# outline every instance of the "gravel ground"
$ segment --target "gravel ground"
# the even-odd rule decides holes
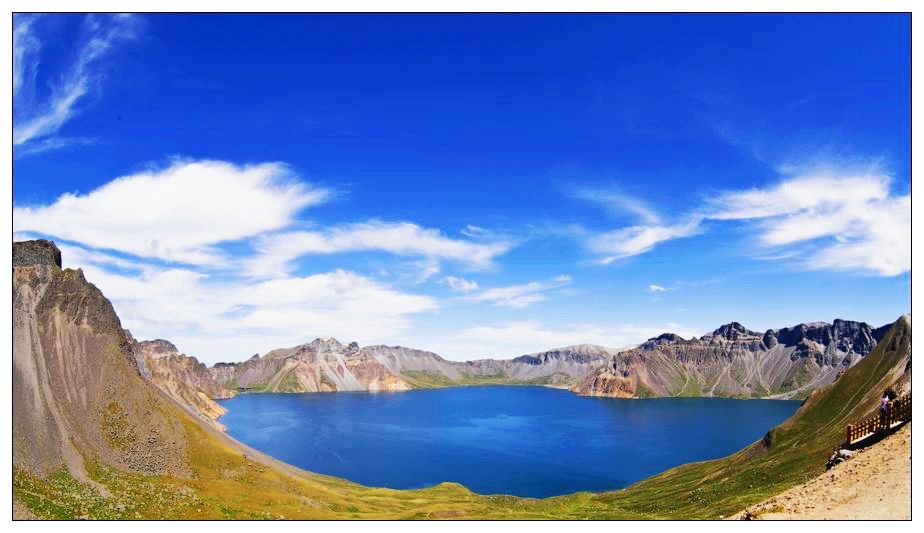
[[[815,479],[787,491],[764,502],[750,507],[732,518],[743,519],[747,514],[762,520],[786,520],[790,519],[811,520],[850,519],[911,519],[911,422],[893,434],[868,448],[861,450],[852,458],[835,466]]]

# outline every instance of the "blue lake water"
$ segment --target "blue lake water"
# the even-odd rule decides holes
[[[527,386],[483,386],[375,394],[363,393],[246,394],[221,402],[230,412],[220,419],[233,437],[261,451],[306,470],[346,478],[366,485],[405,489],[425,487],[445,481],[456,481],[479,493],[542,497],[576,492],[617,489],[679,464],[725,456],[761,438],[768,430],[790,416],[799,406],[799,401],[680,398],[634,400],[580,397],[564,390]]]

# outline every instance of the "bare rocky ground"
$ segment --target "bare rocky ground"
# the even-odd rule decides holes
[[[783,520],[880,519],[911,519],[911,422],[894,434],[867,448],[858,451],[852,458],[833,467],[823,474],[802,485],[793,488],[759,504],[750,507],[733,517],[737,519]]]

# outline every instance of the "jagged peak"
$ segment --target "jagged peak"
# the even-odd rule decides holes
[[[735,321],[721,326],[712,332],[710,335],[704,336],[704,338],[713,338],[720,337],[729,340],[736,340],[743,337],[761,337],[760,333],[748,329],[740,323]]]
[[[316,338],[312,341],[306,344],[305,346],[310,349],[321,352],[342,351],[344,347],[336,338],[330,337],[326,338]]]

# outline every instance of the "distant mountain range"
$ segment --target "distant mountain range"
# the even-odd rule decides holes
[[[463,362],[449,361],[434,353],[405,347],[377,345],[360,347],[355,342],[345,345],[334,339],[314,339],[303,345],[271,351],[261,357],[255,357],[240,363],[219,363],[208,370],[217,384],[231,389],[259,392],[390,391],[447,386],[498,383],[569,386],[601,364],[616,351],[595,345],[580,345],[504,360],[487,359]]]
[[[733,321],[700,338],[684,339],[676,334],[666,333],[623,351],[589,344],[566,347],[504,360],[488,359],[462,362],[450,361],[432,352],[397,346],[344,344],[333,338],[319,339],[298,346],[276,349],[240,363],[219,363],[209,368],[178,352],[172,344],[163,340],[140,342],[135,344],[136,354],[150,367],[150,380],[181,401],[215,420],[224,410],[208,398],[226,398],[240,392],[406,391],[411,389],[488,384],[532,384],[565,388],[582,395],[634,398],[669,396],[710,396],[744,398],[805,398],[815,389],[830,383],[874,348],[891,325],[875,328],[864,323],[837,319],[832,324],[817,322],[758,333]]]

